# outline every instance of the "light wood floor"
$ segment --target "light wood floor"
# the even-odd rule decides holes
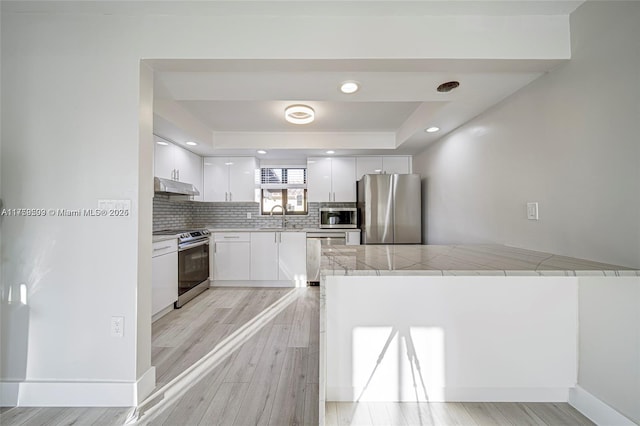
[[[278,425],[318,425],[318,378],[319,296],[318,287],[304,289],[305,294],[287,307],[187,392],[182,398],[162,411],[150,424],[156,425]],[[286,293],[289,289],[259,289],[217,288],[206,292],[181,309],[172,312],[153,324],[152,363],[157,369],[158,387],[168,382],[213,348],[216,344]],[[326,409],[327,425],[520,425],[588,425],[593,424],[567,404],[495,403],[401,403],[328,403]],[[13,408],[0,411],[0,425],[122,425],[130,408]]]
[[[376,425],[386,425],[403,426],[414,425],[491,426],[500,425],[521,426],[592,425],[594,424],[567,403],[342,403],[328,402],[326,406],[326,426],[336,426],[359,425],[365,426]]]

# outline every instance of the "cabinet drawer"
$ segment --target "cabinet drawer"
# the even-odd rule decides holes
[[[221,233],[215,233],[213,236],[213,242],[250,242],[251,236],[250,232],[225,232]]]
[[[152,257],[154,257],[173,252],[177,251],[177,238],[175,239],[167,240],[153,243],[153,248]]]

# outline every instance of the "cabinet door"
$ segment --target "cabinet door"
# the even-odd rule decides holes
[[[278,233],[274,232],[253,232],[251,235],[251,262],[250,272],[251,280],[278,280],[278,246],[277,241]]]
[[[178,180],[182,182],[193,184],[200,192],[200,196],[195,196],[194,200],[203,200],[202,169],[202,157],[185,149],[178,147],[176,147],[175,165],[178,171]]]
[[[331,158],[312,157],[307,159],[307,196],[309,202],[324,202],[331,201],[330,197],[332,197],[331,176]]]
[[[354,157],[337,157],[332,159],[332,188],[333,196],[331,201],[340,202],[356,202],[356,163]]]
[[[250,242],[216,242],[214,245],[214,266],[213,277],[215,286],[215,281],[226,280],[250,280]]]
[[[174,252],[158,256],[152,258],[152,316],[171,305],[178,299],[178,253]]]
[[[229,168],[229,201],[240,202],[251,202],[255,201],[255,190],[256,186],[255,181],[256,159],[252,157],[232,157],[227,159],[227,163]]]
[[[174,153],[175,145],[166,141],[154,135],[154,176],[157,177],[169,179],[174,179],[173,171],[175,170]],[[167,143],[167,145],[161,145],[156,142],[158,141]]]
[[[228,200],[229,184],[229,171],[226,158],[218,157],[205,157],[203,160],[203,170],[204,182],[203,201],[214,201],[216,202]]]
[[[382,161],[383,163],[382,168],[385,173],[390,174],[405,174],[410,173],[410,165],[411,157],[407,156],[385,156]]]
[[[360,232],[356,231],[350,231],[346,232],[346,245],[360,245]]]
[[[382,173],[383,169],[383,161],[382,157],[356,157],[356,180],[360,180],[364,174],[377,174]]]
[[[279,247],[278,280],[285,280],[294,281],[296,286],[301,286],[306,285],[306,233],[302,232],[279,232]]]

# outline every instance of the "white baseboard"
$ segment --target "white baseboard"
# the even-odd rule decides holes
[[[13,382],[1,382],[2,406],[39,407],[128,407],[136,405],[136,395],[140,392],[144,393],[149,385],[148,371],[139,382],[39,382],[35,381]]]
[[[220,280],[218,281],[212,281],[210,287],[291,287],[291,288],[295,287],[295,283],[293,281],[267,280]]]
[[[139,405],[147,397],[152,393],[155,388],[156,384],[156,368],[152,366],[140,377],[136,383],[135,396],[135,405]]]
[[[637,426],[635,423],[598,398],[579,386],[570,390],[568,403],[592,421],[598,425],[609,426]]]
[[[18,400],[19,387],[19,383],[15,382],[0,382],[0,407],[13,407],[17,406]]]
[[[428,388],[428,399],[423,394],[418,397],[418,402],[567,402],[570,388],[479,388],[445,387],[447,388]],[[398,398],[398,392],[391,392],[385,395],[369,395],[365,392],[359,401],[411,402],[416,402],[415,393],[412,388],[406,388],[399,394],[406,395],[406,398]],[[356,401],[361,394],[361,390],[348,387],[328,387],[326,391],[326,401]]]

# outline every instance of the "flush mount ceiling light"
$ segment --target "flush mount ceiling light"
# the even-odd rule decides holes
[[[430,133],[438,132],[440,129],[439,127],[433,126],[425,129],[425,132]]]
[[[345,94],[351,94],[356,92],[359,88],[359,83],[355,81],[349,80],[350,81],[345,81],[341,83],[340,87],[340,91]]]
[[[327,153],[325,154],[335,154],[335,151],[331,150],[329,150],[325,152]]]
[[[267,151],[263,150],[257,150],[257,153],[260,154],[267,154]]]
[[[195,146],[198,144],[195,142],[191,141],[187,141],[186,144],[191,146]]]
[[[285,110],[285,120],[293,124],[307,124],[313,122],[315,117],[314,109],[306,105],[298,104],[289,106]]]
[[[163,141],[157,141],[155,142],[159,145],[165,146],[168,146],[168,143]]]

